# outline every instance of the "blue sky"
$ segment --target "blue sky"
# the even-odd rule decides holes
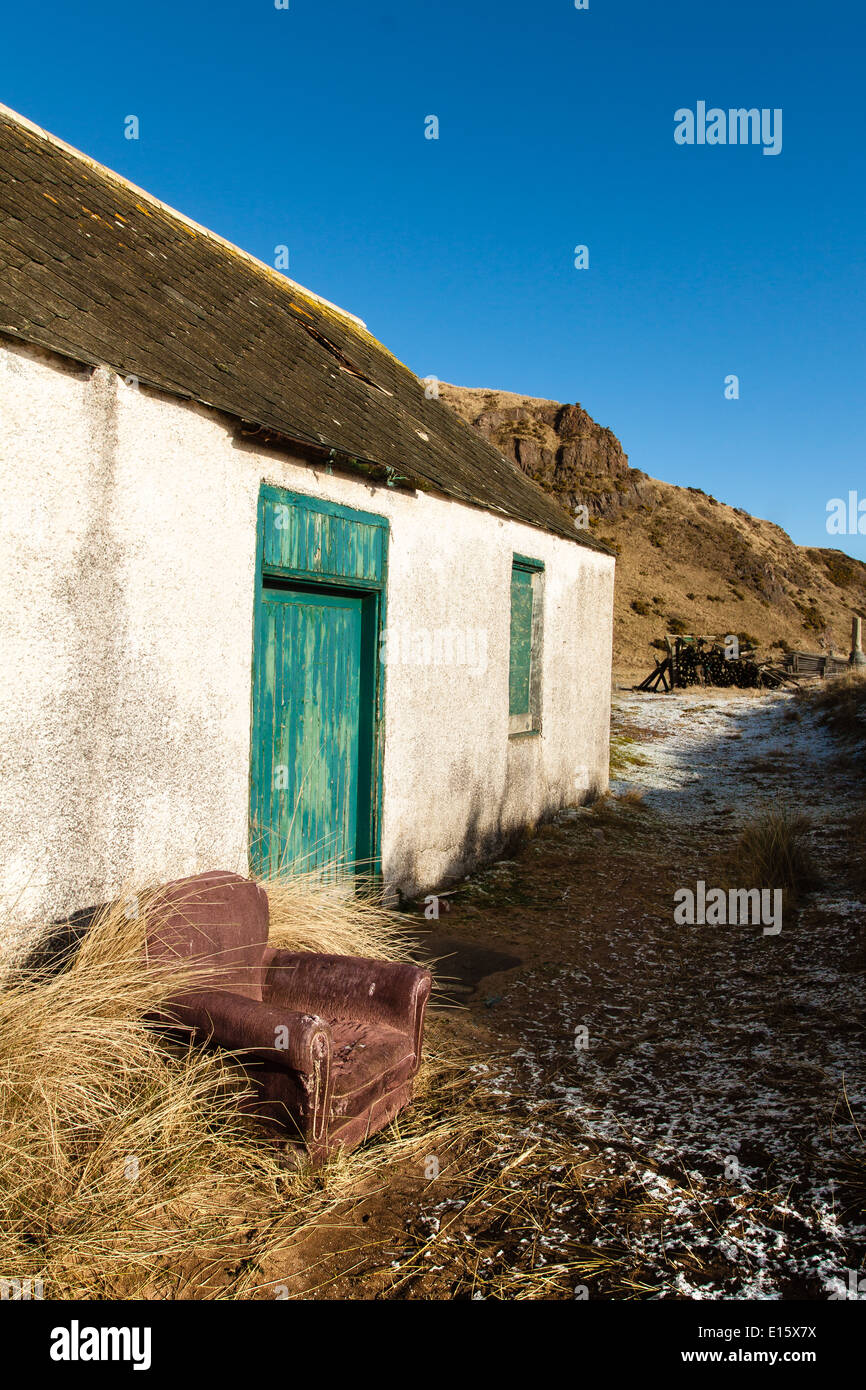
[[[866,23],[856,3],[816,4],[801,0],[645,0],[591,0],[583,11],[570,0],[444,0],[437,4],[400,0],[294,0],[282,11],[270,0],[114,4],[45,2],[6,11],[0,62],[0,99],[271,264],[278,244],[290,247],[290,276],[354,312],[419,375],[573,401],[618,433],[633,465],[668,481],[695,486],[785,526],[801,544],[832,544],[866,560],[866,535],[827,536],[826,502],[853,490],[866,501],[864,176]],[[706,105],[783,109],[783,151],[774,157],[753,146],[677,146],[674,111]],[[124,139],[124,117],[139,116],[140,140]],[[740,398],[725,400],[725,377],[738,375]],[[439,117],[439,140],[424,139],[426,116]],[[577,244],[589,247],[589,269],[573,267]]]

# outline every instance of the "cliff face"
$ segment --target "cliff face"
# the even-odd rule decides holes
[[[612,431],[595,423],[579,404],[565,404],[499,392],[461,388],[439,383],[440,398],[548,492],[556,495],[570,510],[591,498],[596,514],[603,514],[626,493],[635,489],[643,476],[631,469],[620,443]]]
[[[866,565],[838,550],[798,547],[778,525],[721,503],[696,488],[682,488],[656,480],[631,467],[615,434],[595,422],[579,404],[565,404],[498,391],[462,388],[440,383],[440,398],[579,519],[588,517],[591,532],[618,552],[613,656],[616,671],[625,676],[652,668],[653,644],[667,631],[737,634],[755,639],[762,655],[772,655],[786,645],[801,650],[849,652],[851,613],[866,615]]]

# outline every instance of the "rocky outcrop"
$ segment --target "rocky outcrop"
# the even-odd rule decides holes
[[[834,650],[847,656],[852,612],[866,613],[866,566],[840,551],[797,546],[779,526],[717,501],[698,487],[681,488],[652,478],[632,467],[614,432],[597,424],[581,406],[490,390],[463,388],[439,383],[440,398],[575,516],[584,506],[593,534],[612,547],[618,556],[614,632],[615,666],[624,673],[651,666],[652,646],[668,631],[749,635],[767,655],[786,646],[804,650]]]
[[[611,430],[596,423],[580,404],[564,404],[498,392],[456,387],[440,382],[440,397],[547,492],[554,494],[572,511],[584,504],[593,516],[611,516],[641,498],[645,475],[631,468],[619,441]]]

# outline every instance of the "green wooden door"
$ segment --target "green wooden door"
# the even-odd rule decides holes
[[[353,866],[359,857],[359,832],[369,820],[369,807],[358,802],[370,792],[360,757],[369,746],[367,697],[364,667],[365,600],[362,594],[289,587],[263,587],[260,593],[254,695],[254,734],[252,792],[252,858],[257,870],[268,877],[294,870],[323,870],[330,876]]]

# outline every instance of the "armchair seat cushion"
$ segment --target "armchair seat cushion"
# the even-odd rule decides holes
[[[402,1031],[380,1024],[373,1024],[346,1019],[328,1019],[333,1041],[331,1065],[333,1076],[333,1112],[335,1116],[356,1116],[369,1109],[371,1104],[385,1092],[411,1078],[417,1068],[413,1040]]]

